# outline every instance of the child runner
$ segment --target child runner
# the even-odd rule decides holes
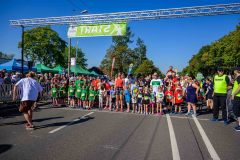
[[[125,86],[124,94],[125,98],[125,101],[127,105],[127,112],[131,111],[130,110],[130,103],[131,97],[130,93],[129,88],[128,86]]]
[[[167,113],[168,111],[169,113],[169,109],[171,113],[172,111],[172,105],[173,97],[173,93],[171,89],[171,86],[168,86],[166,92],[165,91],[166,102],[167,108],[165,108]]]
[[[75,95],[76,93],[75,97],[77,98],[77,106],[80,108],[82,108],[81,99],[81,94],[82,86],[81,85],[83,84],[79,83],[78,82],[78,86],[76,86],[76,91]]]
[[[89,110],[93,107],[96,94],[96,92],[93,87],[94,86],[90,86],[89,91],[89,99],[88,97],[89,103],[89,109],[88,107]]]
[[[60,105],[65,105],[66,91],[66,84],[61,84],[61,87],[59,89],[59,98],[60,96],[59,101]]]
[[[114,86],[111,86],[110,95],[110,103],[109,110],[112,111],[110,110],[114,109],[116,101],[116,93],[114,89]]]
[[[150,101],[151,113],[154,114],[155,100],[155,93],[157,92],[153,92],[152,88],[150,88]]]
[[[174,100],[175,110],[175,114],[180,113],[181,113],[181,105],[183,102],[183,91],[180,83],[176,86],[174,94]]]
[[[156,111],[157,113],[155,114],[160,115],[158,114],[163,115],[162,109],[162,105],[164,97],[164,93],[162,87],[160,86],[159,85],[158,90],[156,94],[157,107]],[[160,108],[160,113],[159,111]]]
[[[81,96],[81,100],[83,104],[81,105],[83,105],[83,109],[86,109],[87,93],[87,90],[85,85],[82,86]]]
[[[143,107],[142,109],[143,105],[142,107],[143,95],[142,87],[141,90],[140,87],[138,93],[137,97],[138,109],[138,113],[142,114],[143,112]]]
[[[103,101],[105,92],[104,87],[105,86],[101,86],[99,90],[99,94],[98,92],[99,98],[99,110],[103,109]]]
[[[53,106],[57,106],[58,105],[57,94],[58,91],[57,84],[53,84],[53,86],[51,90],[51,93]]]
[[[70,106],[68,107],[75,107],[75,89],[73,81],[72,83],[71,81],[68,89],[68,95],[70,102]]]
[[[137,83],[136,85],[137,82],[136,80],[135,85],[135,86],[132,87],[131,85],[132,89],[131,91],[132,99],[132,113],[138,112],[137,111],[137,96],[139,89]]]
[[[143,98],[142,105],[143,103],[144,113],[145,115],[148,114],[148,109],[150,102],[150,100],[151,96],[149,92],[148,87],[145,87],[144,90]]]

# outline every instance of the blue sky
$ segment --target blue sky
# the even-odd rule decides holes
[[[201,17],[176,19],[154,20],[135,21],[128,24],[134,34],[134,41],[138,36],[144,41],[147,46],[147,56],[164,72],[167,70],[169,65],[172,65],[180,70],[188,65],[189,59],[204,45],[210,44],[223,36],[233,30],[240,21],[240,15],[225,15],[223,16]],[[90,14],[99,13],[105,13],[142,10],[172,8],[193,6],[217,4],[232,3],[240,2],[239,0],[156,0],[120,0],[118,1],[110,0],[29,0],[0,0],[0,51],[7,53],[13,53],[19,59],[21,50],[16,47],[21,38],[21,29],[12,27],[8,24],[10,19],[34,18],[75,15],[79,14],[81,10],[88,10]],[[88,60],[88,67],[97,66],[99,65],[111,43],[111,37],[93,37],[89,38],[77,38],[73,39],[72,43],[75,47],[77,39],[79,42],[79,47],[86,53],[86,57]],[[58,32],[61,38],[67,41],[67,26],[55,26],[51,27]],[[131,46],[131,47],[135,47],[135,41]]]

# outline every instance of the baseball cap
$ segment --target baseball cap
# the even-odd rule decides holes
[[[233,70],[235,70],[240,71],[240,67],[234,67]]]
[[[224,71],[223,68],[217,68],[217,71]]]

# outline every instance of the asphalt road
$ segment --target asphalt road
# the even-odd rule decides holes
[[[52,108],[49,106],[42,106],[40,111],[34,112],[34,122],[36,129],[32,131],[25,130],[23,116],[14,110],[6,112],[0,119],[0,160],[50,160],[54,159],[63,160],[69,159],[74,160],[153,160],[169,160],[173,159],[192,160],[214,159],[231,160],[240,160],[240,133],[233,131],[234,123],[225,126],[222,122],[210,122],[208,119],[212,116],[208,114],[201,115],[196,119],[182,115],[169,115],[161,116],[145,115],[147,116],[137,114],[102,111],[87,111],[64,108]]]

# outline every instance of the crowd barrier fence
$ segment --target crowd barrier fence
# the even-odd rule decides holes
[[[5,103],[7,103],[12,102],[13,98],[13,94],[14,84],[3,84],[1,85],[0,86],[0,102]],[[42,88],[43,86],[43,90],[41,94],[40,96],[39,94],[39,100],[43,101],[47,101],[47,100],[51,99],[50,93],[51,89],[51,87],[50,83],[41,83]],[[21,89],[17,88],[16,95],[17,102],[18,101],[20,101],[22,93]]]

